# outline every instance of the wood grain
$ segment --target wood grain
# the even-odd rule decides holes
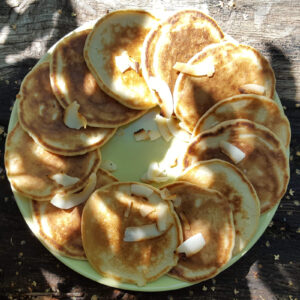
[[[153,299],[228,299],[299,299],[300,289],[300,208],[300,189],[299,185],[300,175],[300,107],[296,106],[296,102],[300,103],[300,17],[300,1],[296,0],[247,1],[243,0],[235,1],[235,5],[231,6],[229,1],[161,1],[157,0],[145,1],[140,0],[124,1],[65,0],[61,1],[8,0],[0,2],[0,86],[1,96],[0,125],[6,132],[11,109],[23,78],[45,52],[59,39],[67,33],[85,22],[102,16],[112,10],[126,8],[141,8],[153,10],[157,12],[170,11],[190,7],[204,10],[217,20],[223,30],[241,42],[248,44],[258,49],[269,59],[275,72],[277,81],[277,91],[281,99],[292,127],[291,160],[291,179],[289,189],[280,206],[270,226],[254,247],[234,265],[214,279],[185,289],[154,294],[123,291],[98,284],[74,272],[62,264],[44,248],[29,230],[16,205],[5,174],[3,160],[5,134],[0,136],[1,147],[0,184],[1,190],[0,209],[0,299]]]

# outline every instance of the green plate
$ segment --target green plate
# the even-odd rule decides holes
[[[148,168],[150,162],[155,161],[159,162],[167,159],[166,153],[175,148],[177,151],[177,146],[172,142],[167,143],[161,138],[155,141],[148,141],[136,142],[132,134],[140,128],[149,129],[157,129],[153,119],[158,110],[153,109],[141,118],[128,125],[119,128],[115,136],[105,145],[101,149],[102,157],[102,161],[110,160],[117,164],[117,170],[112,174],[122,181],[139,181],[141,176],[145,173]],[[71,269],[88,278],[105,285],[117,288],[136,291],[145,291],[149,292],[175,290],[193,285],[193,284],[178,280],[167,276],[163,276],[157,280],[141,287],[132,284],[120,283],[112,279],[102,277],[92,268],[88,262],[65,257],[48,248],[39,236],[38,229],[32,220],[30,205],[30,200],[20,195],[13,191],[19,209],[30,229],[48,250],[59,260]],[[278,205],[267,213],[263,214],[260,218],[258,229],[255,235],[245,249],[240,253],[232,258],[221,270],[225,270],[247,253],[249,250],[257,241],[264,232],[276,212]],[[17,101],[12,112],[9,124],[8,131],[11,131],[17,121]],[[54,45],[48,52],[39,62],[39,63],[45,60],[53,49]],[[276,102],[282,107],[279,99],[276,93]]]

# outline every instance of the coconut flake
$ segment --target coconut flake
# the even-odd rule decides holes
[[[191,64],[179,62],[176,62],[172,69],[174,69],[178,71],[189,75],[196,76],[205,76],[212,77],[215,72],[215,69],[214,64],[212,59],[206,59],[206,60],[200,63],[191,65]]]
[[[245,157],[246,156],[245,153],[238,148],[236,146],[225,141],[220,141],[220,145],[219,143],[222,152],[226,155],[236,164],[237,164],[242,161]]]
[[[63,195],[59,194],[57,194],[51,199],[50,203],[55,206],[62,209],[68,209],[78,205],[86,201],[94,190],[96,186],[96,184],[97,178],[95,173],[92,173],[89,178],[88,182],[84,189],[81,192],[77,193]]]
[[[176,194],[171,194],[169,190],[167,188],[163,188],[160,192],[162,199],[167,200],[175,200],[176,198]]]
[[[265,87],[257,84],[246,84],[240,87],[239,86],[239,91],[244,94],[252,94],[265,95]]]
[[[166,142],[169,142],[172,138],[173,137],[172,134],[171,134],[167,124],[168,123],[168,119],[163,117],[158,114],[157,114],[155,118],[155,121],[159,130],[160,133]]]
[[[179,253],[185,253],[186,257],[189,257],[199,252],[205,245],[205,240],[202,234],[200,233],[199,233],[192,236],[186,240],[177,248],[176,252]]]
[[[171,118],[167,120],[167,126],[172,135],[177,138],[186,142],[189,142],[191,138],[191,135],[186,131],[181,128],[178,121],[174,118]]]
[[[63,186],[70,186],[78,182],[80,179],[76,177],[72,177],[66,174],[62,173],[58,173],[48,177],[53,180],[57,183]]]
[[[130,213],[133,202],[131,201],[130,200],[127,206],[125,211],[124,212],[124,217],[127,218],[128,218],[128,217]]]
[[[147,199],[153,192],[154,191],[150,188],[144,185],[140,184],[131,184],[131,194],[138,196],[146,197]]]
[[[102,168],[108,171],[112,172],[117,170],[117,165],[113,162],[110,160],[106,160],[102,162],[101,167]]]
[[[115,63],[120,72],[123,73],[130,68],[138,73],[139,71],[139,63],[134,60],[128,55],[127,51],[123,51],[120,56],[115,56]]]
[[[80,105],[75,101],[68,105],[64,112],[64,124],[68,127],[74,129],[79,129],[83,127],[86,128],[87,124],[87,121],[83,115],[82,115],[78,112]]]
[[[157,77],[150,77],[148,83],[150,88],[158,93],[162,101],[161,106],[161,114],[167,118],[169,118],[172,116],[174,109],[173,97],[169,87],[167,83],[161,79]]]
[[[149,140],[150,138],[148,132],[143,129],[139,129],[138,131],[134,132],[134,137],[136,141],[140,141]]]
[[[183,223],[184,229],[189,231],[191,229],[190,224],[186,216],[183,212],[179,212],[179,216],[181,220]]]
[[[164,203],[159,203],[157,206],[156,213],[157,211],[157,227],[159,231],[165,231],[167,228],[167,219],[168,205]]]
[[[155,207],[142,203],[139,208],[139,211],[142,217],[146,217],[148,215],[152,212],[156,210]]]
[[[161,196],[156,193],[151,194],[148,198],[148,202],[152,204],[156,204],[161,202],[162,200]]]
[[[150,182],[165,182],[169,180],[169,177],[165,176],[165,173],[163,169],[162,171],[157,162],[151,162],[149,166],[146,174],[142,175],[144,176],[143,179]]]
[[[180,207],[180,206],[182,202],[182,198],[178,195],[175,196],[177,197],[173,200],[173,204],[175,208]]]
[[[149,137],[151,141],[153,141],[161,137],[161,135],[159,131],[155,130],[149,130],[147,131],[149,136]]]
[[[154,238],[159,236],[162,235],[162,232],[158,230],[156,224],[152,223],[153,224],[149,224],[136,227],[127,227],[125,230],[124,236],[123,240],[126,242],[134,242],[141,241]]]

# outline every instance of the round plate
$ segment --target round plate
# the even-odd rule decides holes
[[[135,142],[133,133],[141,128],[148,129],[157,129],[153,119],[158,110],[153,109],[142,117],[128,125],[120,127],[114,137],[101,148],[102,157],[102,161],[110,160],[117,164],[117,170],[112,174],[122,181],[140,181],[140,177],[146,172],[150,162],[154,161],[159,162],[165,159],[167,151],[172,148],[172,142],[167,143],[161,138],[151,142],[149,141]],[[46,248],[59,260],[67,266],[78,273],[88,278],[105,285],[117,288],[136,291],[145,291],[149,292],[175,290],[193,285],[193,284],[172,278],[165,275],[153,282],[149,283],[145,286],[141,287],[131,284],[121,283],[109,278],[105,278],[98,274],[90,265],[87,261],[78,260],[65,257],[48,248],[39,235],[37,228],[32,220],[30,205],[30,200],[13,191],[19,209],[30,229]],[[232,258],[220,271],[225,270],[247,253],[264,232],[276,212],[278,205],[261,216],[257,232],[244,250]],[[12,130],[17,121],[17,102],[16,100],[11,116],[8,129],[8,133]],[[55,44],[38,63],[43,62],[49,55],[55,46]],[[276,93],[275,100],[282,109],[280,101]],[[91,24],[90,22],[75,30],[80,30]]]

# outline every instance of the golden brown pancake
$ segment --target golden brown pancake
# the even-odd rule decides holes
[[[220,145],[224,141],[240,149],[245,155],[244,159],[235,165],[245,174],[254,187],[260,200],[261,209],[261,213],[267,212],[279,203],[285,192],[289,181],[289,163],[288,156],[284,147],[275,134],[265,127],[251,121],[240,119],[225,121],[195,137],[187,149],[184,159],[184,167],[186,168],[197,162],[216,158],[233,163],[230,157],[225,154]]]
[[[83,51],[86,39],[92,29],[86,29],[81,31],[77,31],[66,37],[58,43],[51,57],[50,72],[51,85],[56,98],[65,109],[70,104],[75,101],[80,105],[79,112],[86,118],[88,126],[97,127],[114,128],[129,123],[145,113],[139,110],[133,110],[128,108],[106,94],[100,89],[95,79],[87,67],[83,55]]]
[[[225,42],[209,46],[198,53],[191,58],[188,64],[195,65],[202,63],[208,59],[212,61],[214,65],[215,71],[211,77],[207,76],[192,76],[182,73],[178,76],[174,90],[175,114],[185,125],[192,132],[199,118],[211,107],[218,102],[224,99],[241,93],[240,88],[247,84],[254,84],[265,87],[265,97],[273,98],[275,91],[275,77],[272,69],[268,61],[255,49],[249,46],[234,44],[230,42]]]
[[[81,220],[82,212],[85,202],[79,205],[69,209],[61,209],[54,206],[49,202],[38,202],[33,200],[31,203],[32,215],[35,225],[39,228],[38,233],[41,240],[52,250],[59,253],[61,255],[77,259],[86,259],[85,253],[82,245],[81,232]],[[97,189],[103,186],[117,181],[117,179],[104,170],[98,168],[97,175],[97,182],[96,189]]]
[[[99,149],[83,155],[68,157],[54,154],[45,150],[40,146],[34,142],[32,138],[21,128],[18,122],[13,130],[9,133],[6,141],[5,164],[8,178],[13,188],[22,195],[40,201],[45,201],[50,200],[58,193],[64,194],[78,191],[84,187],[87,183],[90,175],[96,171],[100,164],[101,157]],[[65,186],[50,178],[56,174],[64,174],[79,179],[76,183]]]
[[[101,89],[124,105],[130,108],[144,110],[155,106],[156,102],[151,93],[140,71],[136,72],[134,69],[129,69],[122,73],[116,63],[115,58],[121,56],[125,50],[129,57],[140,64],[142,47],[145,38],[148,33],[157,23],[157,19],[148,12],[140,10],[120,10],[106,15],[97,22],[88,37],[85,45],[84,56],[88,67],[96,79]]]
[[[234,245],[235,235],[232,212],[226,197],[217,191],[201,188],[196,185],[185,182],[176,182],[165,187],[171,192],[181,199],[181,203],[174,209],[181,218],[184,241],[196,234],[201,233],[205,241],[205,245],[200,251],[189,257],[183,255],[178,262],[178,263],[169,273],[170,276],[183,280],[191,282],[200,282],[211,278],[217,274],[222,266],[224,266],[230,259],[232,255],[232,250]]]
[[[159,25],[150,32],[146,38],[143,48],[142,65],[143,75],[148,83],[150,77],[158,77],[167,83],[171,91],[173,91],[178,72],[172,68],[176,62],[187,62],[193,56],[209,44],[220,42],[224,38],[224,34],[217,24],[215,20],[198,10],[182,10],[169,17],[165,20],[161,21]],[[162,103],[162,101],[157,93],[155,93],[158,103]]]
[[[258,226],[260,214],[260,203],[258,197],[254,188],[245,175],[237,168],[234,165],[222,160],[213,159],[206,161],[202,161],[188,168],[178,179],[180,181],[186,181],[194,184],[202,188],[212,189],[220,192],[227,198],[232,209],[235,229],[235,245],[233,251],[233,255],[234,255],[240,252],[245,248],[256,232]]]
[[[161,199],[159,190],[149,185],[138,183],[126,183],[115,183],[99,189],[92,194],[84,207],[82,221],[82,232],[83,244],[88,260],[95,270],[103,276],[113,278],[118,281],[131,283],[139,285],[144,285],[148,282],[155,280],[170,270],[170,268],[176,265],[179,256],[174,252],[182,240],[182,234],[179,220],[170,203]],[[159,219],[157,213],[162,207],[164,210],[165,230],[159,231],[159,235],[155,237],[138,241],[124,241],[126,229],[131,227],[140,228],[145,225],[152,225],[156,228]],[[131,194],[130,190],[132,185],[143,186],[153,191],[151,197],[147,198]],[[143,216],[141,212],[145,206],[154,209],[147,214]]]
[[[64,111],[54,95],[51,88],[49,74],[49,63],[47,61],[38,65],[27,75],[23,81],[18,99],[19,103],[18,110],[18,116],[20,124],[25,131],[34,139],[34,141],[49,151],[54,153],[68,156],[84,154],[101,146],[110,139],[115,132],[115,129],[86,127],[86,129],[82,128],[78,130],[67,127],[63,122]]]
[[[217,103],[206,112],[199,120],[194,130],[193,135],[195,136],[223,121],[235,119],[247,119],[260,124],[266,127],[275,133],[281,141],[285,147],[289,148],[290,138],[291,138],[290,125],[288,119],[275,101],[266,97],[253,94],[245,94],[243,95],[239,95],[228,98]]]

